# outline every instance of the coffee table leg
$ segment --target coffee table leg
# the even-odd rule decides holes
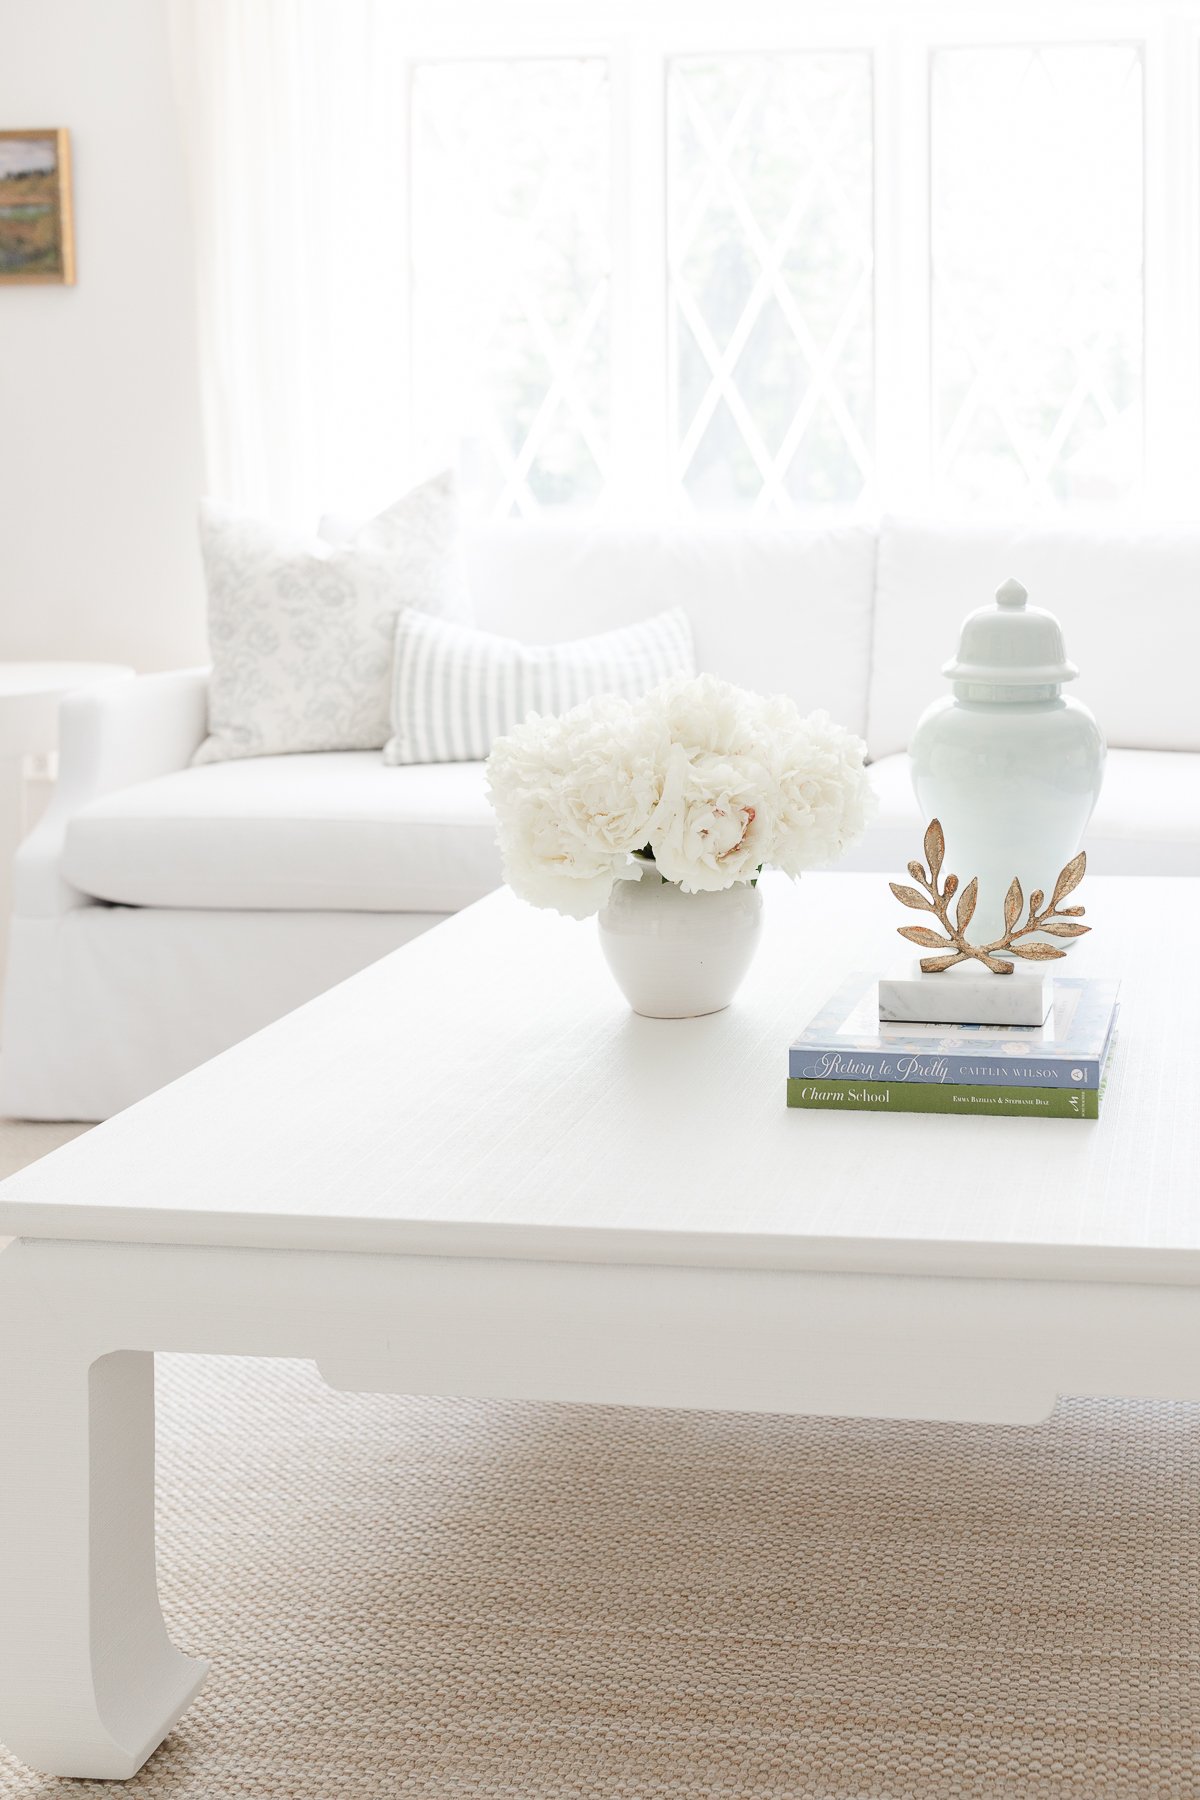
[[[0,1337],[0,1739],[29,1766],[53,1775],[115,1779],[131,1777],[166,1735],[204,1680],[208,1665],[176,1652],[168,1640],[157,1597],[154,1545],[154,1464],[153,1355],[146,1351],[119,1351],[92,1358],[64,1339],[74,1335],[68,1317],[43,1293],[41,1307],[12,1303],[17,1297],[5,1282]]]

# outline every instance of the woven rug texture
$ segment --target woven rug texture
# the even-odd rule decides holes
[[[384,1796],[637,1800],[1002,1800],[1195,1800],[1200,1788],[1200,1408],[1074,1401],[1032,1430],[836,1421],[333,1394],[307,1364],[160,1358],[162,1599],[176,1643],[213,1661],[209,1683],[162,1749],[127,1787],[39,1779],[9,1761],[0,1766],[4,1800],[133,1795],[145,1800],[371,1800]]]
[[[160,1357],[160,1582],[168,1625],[180,1648],[212,1659],[209,1683],[147,1768],[125,1786],[39,1778],[0,1753],[0,1800],[383,1800],[1121,1800],[1200,1800],[1200,1406],[1071,1400],[1034,1429],[867,1422],[334,1394],[306,1363]]]

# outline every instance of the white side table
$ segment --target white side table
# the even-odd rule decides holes
[[[65,693],[106,680],[134,674],[128,666],[91,662],[0,662],[0,968],[2,964],[11,904],[12,861],[18,845],[34,822],[29,811],[27,786],[32,758],[51,756],[58,748],[58,707]]]

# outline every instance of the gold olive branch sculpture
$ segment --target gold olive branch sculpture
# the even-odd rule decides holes
[[[1004,902],[1005,933],[998,939],[980,946],[971,945],[965,934],[978,902],[978,878],[972,878],[959,893],[958,876],[948,873],[939,887],[946,843],[940,822],[934,818],[925,832],[924,851],[930,870],[914,860],[906,866],[921,890],[893,882],[888,884],[896,898],[907,907],[932,913],[947,934],[944,938],[925,926],[897,927],[898,934],[921,947],[938,950],[944,953],[920,959],[922,972],[941,972],[969,959],[979,960],[994,974],[1012,974],[1015,965],[1005,955],[1034,962],[1062,958],[1067,952],[1048,943],[1019,941],[1036,932],[1059,938],[1074,938],[1086,934],[1092,927],[1076,922],[1087,910],[1081,905],[1061,907],[1059,903],[1081,883],[1086,870],[1086,853],[1081,851],[1061,870],[1047,906],[1042,889],[1034,890],[1029,897],[1026,922],[1018,925],[1025,903],[1020,881],[1014,876]],[[950,902],[958,894],[953,922],[950,917]]]

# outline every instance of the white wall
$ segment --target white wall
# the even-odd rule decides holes
[[[203,599],[195,540],[195,511],[202,480],[188,205],[171,92],[166,0],[0,0],[0,128],[66,126],[71,130],[75,175],[77,286],[0,286],[0,657],[97,657],[151,669],[204,659]]]

